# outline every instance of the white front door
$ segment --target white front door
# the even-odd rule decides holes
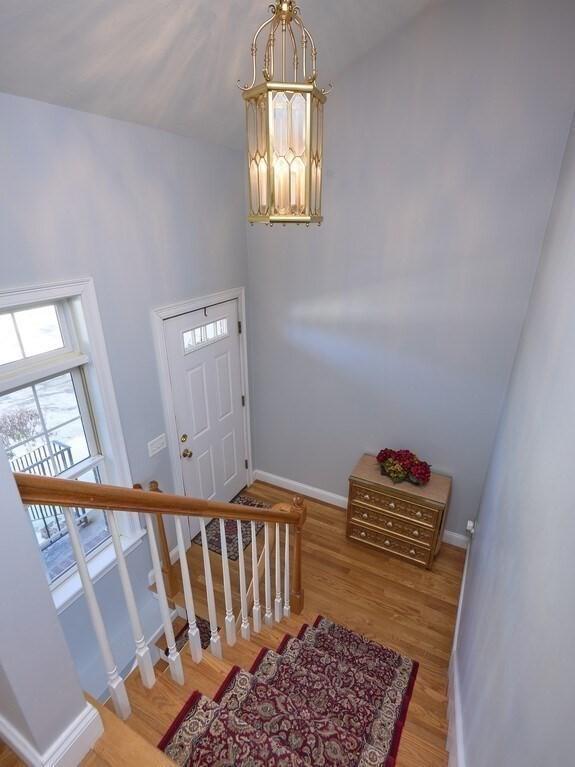
[[[247,452],[243,404],[238,305],[238,300],[229,301],[175,317],[165,321],[165,334],[178,439],[178,445],[185,495],[230,502],[247,484]]]

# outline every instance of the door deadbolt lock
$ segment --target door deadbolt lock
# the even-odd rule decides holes
[[[188,438],[188,435],[185,433],[183,433],[180,438],[181,443],[183,443],[187,442]]]
[[[193,452],[190,450],[186,448],[182,453],[182,458],[188,459],[192,457],[193,456]]]

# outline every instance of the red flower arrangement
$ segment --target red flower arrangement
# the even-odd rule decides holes
[[[388,448],[380,451],[377,458],[382,473],[390,477],[394,483],[398,483],[407,480],[416,485],[424,485],[429,482],[431,475],[431,467],[429,463],[422,461],[412,452],[408,450],[400,450],[396,451]]]

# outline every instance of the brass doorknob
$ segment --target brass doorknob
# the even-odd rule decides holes
[[[193,456],[193,452],[190,450],[186,448],[182,453],[182,458],[188,459],[192,457]]]

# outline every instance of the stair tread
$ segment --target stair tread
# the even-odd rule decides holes
[[[177,739],[167,745],[167,752],[172,754],[179,764],[196,763],[214,763],[229,764],[232,759],[235,767],[304,767],[305,762],[275,738],[246,724],[234,712],[221,707],[204,696],[198,695],[188,713],[194,720],[193,737],[188,743],[182,743],[182,739]]]

